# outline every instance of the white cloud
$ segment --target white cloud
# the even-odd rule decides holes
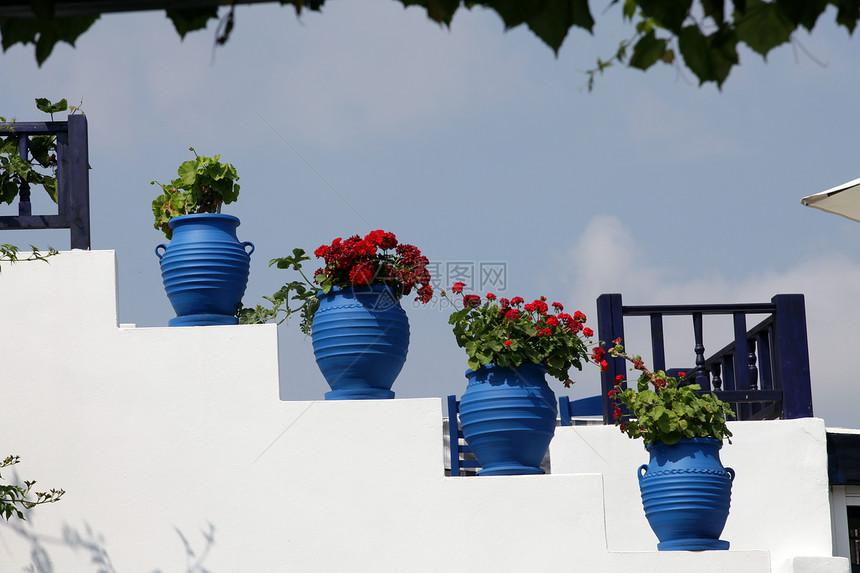
[[[785,271],[763,269],[736,280],[729,280],[717,274],[707,277],[686,277],[680,264],[675,268],[657,268],[637,249],[635,240],[615,216],[599,216],[592,219],[570,251],[569,260],[575,288],[571,300],[595,300],[600,293],[620,292],[626,305],[654,304],[767,302],[776,294],[802,293],[805,297],[814,408],[816,415],[824,418],[829,425],[856,426],[858,421],[856,410],[860,400],[860,379],[850,358],[860,344],[860,267],[841,252],[823,253],[817,257],[800,261]],[[667,320],[667,359],[681,361],[680,367],[692,364],[692,330],[688,319],[680,323]],[[731,323],[727,320],[706,321],[706,354],[731,341]],[[650,356],[646,319],[644,324],[637,324],[627,332],[631,350]]]

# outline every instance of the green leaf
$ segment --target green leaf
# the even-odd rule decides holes
[[[45,178],[42,183],[46,191],[53,201],[54,203],[58,203],[58,199],[57,180],[54,178]]]
[[[594,25],[594,20],[589,8],[587,0],[547,0],[539,4],[540,9],[526,18],[526,25],[557,54],[571,27],[576,26],[591,31]]]
[[[828,3],[827,0],[776,0],[785,16],[791,21],[794,27],[801,25],[808,30],[812,31],[819,17],[827,7]]]
[[[55,45],[59,42],[65,42],[73,46],[79,36],[89,29],[100,16],[80,16],[65,18],[58,18],[34,20],[38,34],[38,38],[35,42],[36,46],[36,57],[37,63],[40,67],[51,53]],[[5,43],[5,31],[2,31],[4,38]]]
[[[643,70],[648,69],[658,61],[662,59],[666,51],[667,43],[666,39],[657,39],[653,30],[641,37],[634,47],[632,55],[628,63],[629,66]]]
[[[852,34],[860,17],[860,0],[831,0],[831,2],[837,6],[837,15],[836,20],[838,24],[844,26]]]
[[[15,182],[8,178],[0,179],[0,201],[4,202],[8,204],[12,204],[17,196],[19,190]]]
[[[35,19],[8,19],[6,20],[0,20],[0,37],[2,37],[2,47],[4,52],[17,43],[26,44],[31,43],[35,44],[40,30],[40,23]]]
[[[172,21],[179,36],[183,39],[188,32],[204,29],[207,25],[209,20],[218,18],[217,11],[217,6],[210,7],[175,9],[170,9],[166,10],[167,17]]]
[[[460,0],[401,0],[404,6],[417,5],[425,8],[428,18],[434,21],[442,24],[449,25],[453,16],[460,4]],[[299,5],[305,3],[294,0],[293,1],[299,14],[300,9]],[[314,7],[314,3],[310,3],[310,8],[315,11],[320,6]],[[321,1],[316,4],[322,4]]]
[[[46,113],[52,114],[68,110],[67,99],[61,99],[59,102],[53,103],[46,98],[36,98],[35,100],[38,109]]]
[[[705,15],[710,18],[718,25],[722,24],[725,18],[725,4],[724,0],[702,0],[702,5]]]
[[[744,42],[752,49],[764,57],[773,48],[789,41],[795,27],[778,4],[764,2],[760,0],[748,0],[746,10],[742,15],[736,13],[735,20],[735,27],[738,40]]]
[[[656,20],[659,24],[675,33],[679,33],[685,20],[687,19],[693,0],[638,0],[638,2],[643,14]]]
[[[636,10],[638,6],[636,0],[625,0],[623,7],[623,15],[626,20],[630,21],[635,16]]]
[[[718,30],[709,36],[704,36],[696,25],[684,27],[679,35],[679,48],[685,63],[699,79],[700,85],[709,81],[717,82],[718,87],[722,85],[734,65],[738,64],[738,58],[736,48],[737,38],[731,31],[723,30]]]

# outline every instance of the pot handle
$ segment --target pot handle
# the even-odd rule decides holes
[[[638,477],[640,484],[644,476],[648,469],[648,464],[643,464],[637,469]]]
[[[732,482],[735,478],[736,473],[734,469],[729,467],[725,467],[724,469],[729,475]]]
[[[252,242],[247,241],[242,243],[242,247],[244,250],[247,246],[251,246],[251,250],[246,253],[250,256],[253,252],[254,252],[255,248]]]
[[[159,259],[163,259],[162,258],[164,254],[163,252],[159,253],[159,249],[164,249],[166,252],[166,248],[167,248],[165,244],[160,244],[156,246],[155,251],[156,254]]]

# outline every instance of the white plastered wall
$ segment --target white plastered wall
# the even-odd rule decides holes
[[[731,552],[657,553],[636,492],[626,480],[644,460],[642,450],[611,428],[561,429],[553,444],[553,475],[470,478],[444,478],[441,399],[351,402],[282,402],[278,400],[277,330],[274,325],[176,328],[118,328],[113,252],[64,252],[48,264],[34,263],[5,267],[0,278],[0,342],[7,351],[0,383],[0,455],[19,454],[23,462],[3,476],[40,480],[36,487],[63,487],[68,492],[59,503],[36,508],[25,521],[0,522],[0,571],[78,572],[267,571],[480,571],[721,572],[745,573],[825,571],[843,573],[842,562],[829,561],[829,513],[822,528],[821,486],[819,446],[824,436],[820,420],[772,425],[762,437],[773,451],[757,463],[752,428],[738,425],[736,444],[724,450],[724,460],[738,471],[736,494],[726,536],[734,544]],[[791,493],[804,496],[803,514],[770,509]]]
[[[721,451],[723,465],[734,468],[737,476],[733,483],[730,515],[721,538],[730,541],[732,550],[767,549],[771,552],[774,572],[791,571],[794,556],[825,557],[832,555],[832,542],[825,427],[821,418],[805,419],[756,422],[729,422],[733,444],[725,444]],[[620,551],[644,551],[655,545],[657,540],[647,523],[642,509],[636,471],[640,464],[648,463],[649,455],[639,440],[630,440],[613,426],[574,426],[558,428],[550,448],[553,473],[596,472],[604,476],[606,490],[607,528],[610,549]]]

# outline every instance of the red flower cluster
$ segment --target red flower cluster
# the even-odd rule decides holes
[[[325,267],[317,271],[316,281],[321,284],[327,283],[333,286],[344,288],[355,285],[383,285],[393,287],[398,296],[408,295],[415,287],[417,295],[416,299],[423,303],[429,302],[434,294],[430,283],[431,277],[427,266],[430,262],[416,247],[398,242],[394,234],[380,230],[375,230],[362,237],[355,235],[346,239],[337,238],[329,245],[322,245],[313,252],[316,256],[324,259]]]
[[[463,301],[464,307],[469,308],[477,308],[481,306],[481,300],[479,296],[473,294],[463,295]]]
[[[483,298],[473,294],[462,294],[466,285],[462,281],[452,284],[451,291],[462,296],[462,309],[454,312],[450,320],[459,346],[467,349],[470,369],[491,362],[501,366],[516,367],[525,362],[537,362],[545,365],[549,374],[569,385],[568,372],[571,367],[581,368],[582,362],[588,361],[588,343],[583,337],[592,337],[593,331],[584,327],[585,315],[578,311],[573,315],[563,313],[563,304],[556,302],[552,303],[552,315],[546,297],[540,297],[528,303],[522,297],[498,298],[494,293],[487,293]]]
[[[597,346],[592,349],[592,354],[590,358],[596,363],[600,366],[602,372],[606,372],[608,368],[608,363],[605,359],[606,352],[602,347]]]

